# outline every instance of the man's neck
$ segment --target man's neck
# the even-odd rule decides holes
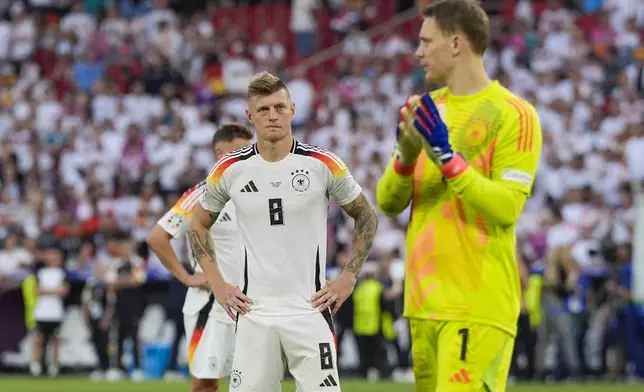
[[[260,155],[265,161],[270,162],[278,162],[285,158],[290,152],[293,142],[293,136],[290,134],[282,139],[274,142],[265,140],[259,138],[257,143],[258,149]]]
[[[487,88],[492,82],[485,70],[482,57],[471,58],[470,61],[461,62],[459,66],[455,69],[450,79],[447,83],[450,93],[457,96],[464,96],[473,95]]]

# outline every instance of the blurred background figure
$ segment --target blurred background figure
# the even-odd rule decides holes
[[[144,377],[140,366],[141,360],[141,345],[139,339],[139,327],[145,304],[143,298],[141,287],[146,279],[146,275],[142,259],[134,253],[131,237],[126,232],[116,231],[108,237],[104,262],[107,266],[105,277],[108,289],[114,291],[115,301],[115,317],[118,323],[117,333],[118,337],[116,356],[117,367],[135,381],[141,381]],[[130,348],[131,364],[127,367],[124,361],[126,341]]]
[[[36,293],[37,299],[33,312],[36,323],[36,328],[34,334],[32,361],[30,365],[31,375],[38,376],[46,369],[47,374],[51,377],[57,376],[60,370],[59,365],[59,354],[60,342],[59,331],[64,315],[64,298],[69,294],[66,272],[63,267],[65,257],[63,251],[55,238],[51,237],[44,237],[39,240],[38,247],[38,258],[35,265],[34,274],[37,285]]]
[[[98,381],[106,379],[109,380],[114,380],[118,379],[120,374],[117,369],[111,368],[113,361],[110,360],[109,350],[110,332],[113,322],[115,310],[114,306],[116,299],[114,290],[108,287],[105,280],[106,270],[106,264],[93,263],[91,266],[90,276],[87,278],[81,298],[82,311],[86,322],[90,330],[90,338],[93,347],[94,353],[97,358],[97,363],[90,375],[90,379]]]
[[[178,362],[179,358],[179,351],[181,346],[181,342],[185,337],[185,329],[183,319],[183,306],[187,291],[187,287],[175,278],[171,277],[169,282],[168,297],[165,306],[168,319],[173,326],[175,331],[168,365],[164,373],[165,380],[180,380],[185,377],[182,372]],[[190,271],[189,266],[184,264],[187,271]]]
[[[618,246],[617,251],[618,262],[616,266],[616,285],[612,286],[613,300],[618,310],[618,339],[621,357],[617,359],[613,366],[615,374],[626,374],[630,379],[640,380],[644,379],[644,306],[640,303],[634,302],[632,288],[633,276],[632,245],[627,243]]]
[[[4,239],[3,247],[0,251],[0,290],[14,288],[20,285],[21,280],[28,275],[33,263],[33,255],[22,246],[23,238],[16,232],[8,232]]]
[[[354,312],[353,329],[359,353],[359,375],[373,381],[388,376],[388,360],[383,331],[384,311],[384,288],[379,279],[379,272],[376,267],[367,268],[361,281],[356,285],[353,295],[353,308]]]

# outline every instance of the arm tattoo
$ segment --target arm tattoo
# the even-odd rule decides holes
[[[345,271],[353,273],[357,275],[361,270],[366,260],[371,248],[376,232],[378,224],[378,217],[375,208],[362,193],[352,202],[342,207],[346,213],[354,219],[355,223],[350,260],[345,267]]]
[[[211,235],[206,235],[205,243],[204,245],[205,249],[211,257],[212,258],[211,262],[215,263],[215,253],[213,241]]]
[[[209,220],[207,226],[208,229],[210,229],[214,224],[217,220],[220,213],[218,212],[212,212],[208,211],[208,216]]]
[[[193,230],[191,228],[188,232],[188,237],[190,244],[194,257],[199,262],[203,257],[207,255],[207,253],[202,245],[197,233]]]
[[[205,257],[209,258],[211,262],[216,263],[214,248],[211,237],[206,230],[204,242],[202,241],[198,233],[193,229],[189,229],[188,233],[188,239],[195,259],[199,262]],[[219,213],[208,212],[208,217],[209,219],[207,227],[211,227],[217,219],[219,215]]]

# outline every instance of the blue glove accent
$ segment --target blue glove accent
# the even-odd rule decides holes
[[[442,120],[433,100],[427,92],[421,98],[420,106],[415,109],[416,118],[413,123],[416,129],[430,146],[433,154],[440,162],[444,164],[450,161],[454,155],[452,148],[449,142],[448,128]]]

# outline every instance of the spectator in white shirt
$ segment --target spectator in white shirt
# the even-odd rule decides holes
[[[106,17],[102,22],[100,30],[107,35],[109,43],[114,46],[115,46],[125,38],[129,30],[129,25],[127,20],[119,16],[118,9],[113,5],[105,7]]]
[[[316,97],[316,93],[313,85],[306,77],[304,69],[298,67],[293,74],[293,78],[288,83],[290,93],[294,102],[297,102],[297,109],[293,121],[294,128],[302,125],[312,117],[313,104]]]
[[[0,42],[0,61],[4,61],[8,59],[10,50],[10,39],[2,39]],[[10,22],[0,18],[0,37],[11,37],[13,25]]]
[[[233,54],[234,55],[223,61],[222,74],[226,89],[230,94],[243,95],[247,94],[248,83],[255,72],[254,67],[250,60],[238,52]]]
[[[644,125],[642,122],[632,125],[632,132],[631,136],[627,141],[625,145],[625,153],[626,161],[629,173],[631,179],[636,181],[643,182],[644,178]]]
[[[561,0],[548,0],[548,8],[543,11],[540,17],[538,31],[542,33],[553,31],[553,24],[561,23],[566,29],[574,23],[574,17],[570,11],[564,7]]]
[[[312,54],[315,48],[315,33],[317,26],[314,15],[314,11],[320,6],[319,0],[294,0],[292,3],[291,20],[290,25],[292,33],[295,34],[296,45],[297,53],[302,56],[306,56]]]
[[[36,328],[32,350],[32,361],[30,365],[30,371],[32,375],[39,376],[44,368],[47,367],[49,377],[56,377],[59,372],[59,351],[60,341],[58,337],[60,327],[65,315],[64,300],[69,291],[69,286],[64,268],[64,252],[55,239],[42,237],[40,247],[40,257],[42,264],[36,268],[35,276],[38,285],[37,292],[38,296],[34,310],[34,317],[36,321]],[[48,360],[47,349],[51,340],[52,347],[51,363],[47,364]]]
[[[156,41],[159,31],[160,23],[163,21],[173,25],[177,24],[177,16],[173,10],[168,8],[168,0],[155,0],[154,9],[141,18],[145,26],[148,40],[152,42]]]
[[[24,6],[20,3],[14,3],[11,10],[13,25],[9,39],[10,43],[10,58],[12,62],[20,63],[28,59],[33,54],[35,47],[36,31],[36,27],[32,19],[25,14]]]
[[[266,29],[262,35],[262,42],[258,45],[256,47],[254,51],[254,56],[259,68],[274,73],[280,72],[285,59],[286,52],[283,45],[278,40],[277,33],[272,29]]]
[[[352,26],[349,32],[344,39],[342,46],[342,50],[345,55],[359,57],[367,56],[371,54],[373,50],[373,46],[368,36],[359,30],[359,26]]]
[[[393,58],[400,55],[408,55],[414,52],[410,42],[394,29],[392,29],[386,33],[386,37],[378,43],[375,48],[375,54],[387,58]]]
[[[155,37],[154,43],[159,51],[161,53],[169,60],[171,64],[175,66],[179,64],[180,58],[180,50],[183,43],[183,38],[174,25],[163,19],[159,22],[158,33]]]
[[[8,284],[10,280],[19,281],[22,279],[28,274],[28,270],[33,262],[33,257],[27,250],[20,245],[18,234],[10,232],[4,239],[4,245],[2,250],[0,250],[0,286]]]
[[[83,2],[79,1],[72,6],[72,12],[69,13],[62,18],[60,27],[62,31],[73,31],[80,42],[85,42],[96,29],[96,21],[93,16],[85,12]]]

